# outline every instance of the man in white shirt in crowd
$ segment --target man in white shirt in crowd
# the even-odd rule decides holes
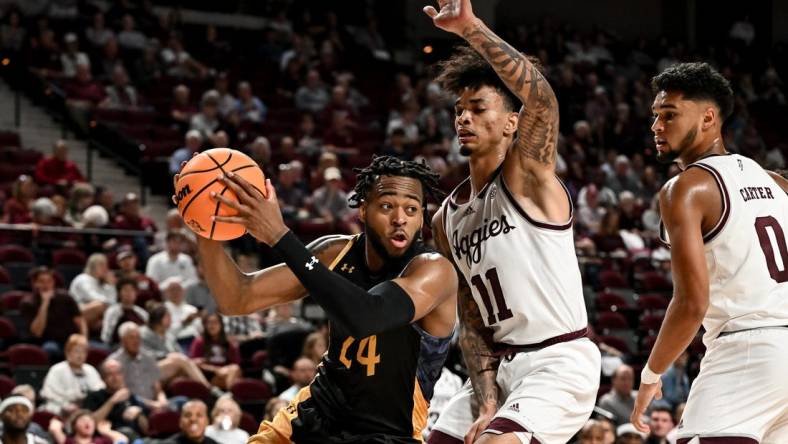
[[[192,282],[197,280],[197,273],[192,258],[182,252],[184,247],[183,243],[185,238],[183,233],[180,230],[167,232],[165,250],[155,254],[148,261],[145,274],[154,280],[158,283],[162,283],[165,279],[175,276],[180,277],[183,285],[187,285]]]
[[[185,302],[185,290],[181,278],[174,276],[166,279],[161,283],[160,288],[165,300],[165,305],[171,317],[171,324],[169,330],[178,340],[178,341],[186,350],[193,339],[197,336],[201,334],[202,328],[198,308]]]

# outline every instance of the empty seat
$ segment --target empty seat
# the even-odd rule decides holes
[[[199,399],[207,401],[211,398],[211,392],[206,386],[196,381],[184,378],[176,378],[175,380],[171,381],[167,388],[168,393],[172,396],[184,396],[191,399]]]
[[[628,308],[628,304],[624,298],[616,294],[605,292],[597,296],[595,303],[596,311],[618,311],[624,308]]]
[[[179,432],[180,430],[179,426],[180,414],[177,412],[169,410],[159,410],[150,414],[148,418],[149,426],[148,435],[155,438],[162,438]]]
[[[615,312],[599,312],[597,318],[595,328],[602,331],[608,330],[629,329],[629,325],[626,318],[621,313]]]
[[[623,275],[619,272],[615,270],[605,270],[600,273],[600,285],[604,288],[628,288],[630,287],[629,283]]]

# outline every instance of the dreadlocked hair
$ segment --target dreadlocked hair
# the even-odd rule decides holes
[[[349,207],[358,209],[367,198],[368,194],[378,179],[382,176],[392,176],[409,177],[419,180],[425,193],[424,206],[424,217],[428,227],[431,221],[426,208],[426,196],[430,197],[439,204],[445,195],[438,187],[440,175],[432,170],[423,159],[419,162],[403,160],[392,156],[374,156],[371,164],[364,168],[354,168],[354,172],[357,173],[357,181],[353,191],[348,198]]]
[[[508,110],[515,113],[521,108],[521,101],[509,89],[503,82],[488,61],[474,49],[466,45],[455,46],[455,51],[449,59],[439,62],[435,68],[438,73],[435,80],[442,88],[456,95],[460,94],[464,88],[475,90],[487,85],[496,90],[501,95]],[[526,56],[531,63],[538,67],[538,59]]]

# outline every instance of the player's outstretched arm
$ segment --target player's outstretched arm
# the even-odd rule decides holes
[[[354,337],[361,338],[414,322],[429,314],[436,307],[453,300],[456,294],[456,275],[452,266],[445,257],[435,254],[423,254],[413,260],[399,278],[381,283],[367,291],[331,270],[291,232],[283,222],[275,190],[270,181],[266,180],[266,196],[262,195],[240,176],[229,174],[221,179],[238,197],[237,203],[218,195],[211,196],[239,212],[237,216],[215,216],[216,221],[243,224],[252,236],[277,250],[283,257],[288,268],[310,295],[326,312],[328,318],[341,325]]]
[[[659,378],[691,343],[701,325],[709,304],[709,280],[705,256],[702,227],[705,217],[715,217],[714,211],[709,211],[710,203],[720,201],[721,197],[714,181],[708,173],[697,168],[690,168],[667,183],[660,192],[660,212],[670,240],[674,287],[674,294],[643,374],[640,389],[630,421],[641,431],[648,432],[648,427],[640,419],[654,396],[661,398],[661,382]],[[718,208],[715,216],[720,217]]]
[[[204,277],[221,313],[225,315],[247,315],[277,305],[297,300],[306,296],[306,289],[284,263],[252,273],[243,273],[227,253],[221,242],[198,237],[198,253],[204,265]],[[316,240],[307,247],[322,263],[330,264],[349,241],[348,236],[328,236]]]
[[[491,421],[498,408],[498,389],[496,381],[498,359],[494,358],[492,349],[493,339],[492,330],[485,326],[480,310],[473,297],[470,289],[464,279],[459,279],[457,296],[459,305],[460,323],[460,333],[459,342],[474,391],[475,396],[473,409],[476,419],[465,438],[465,442],[473,442],[484,430]],[[443,224],[443,208],[433,216],[432,229],[437,249],[448,258],[452,257],[448,241]]]
[[[518,122],[518,139],[514,142],[523,166],[527,170],[535,173],[536,178],[545,181],[554,181],[559,116],[557,99],[550,85],[531,60],[499,37],[478,18],[473,13],[470,0],[439,0],[440,12],[430,5],[424,8],[425,13],[432,18],[437,27],[456,34],[464,39],[490,63],[505,84],[523,103]]]

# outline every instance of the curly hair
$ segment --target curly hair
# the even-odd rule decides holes
[[[348,198],[349,207],[358,209],[367,198],[368,194],[380,176],[394,176],[415,178],[421,182],[425,195],[423,201],[425,209],[424,214],[425,221],[429,226],[430,220],[426,210],[426,197],[430,195],[437,203],[441,202],[444,194],[438,187],[439,174],[433,171],[424,160],[420,162],[403,160],[392,156],[374,156],[370,165],[364,168],[355,168],[357,182],[352,193]]]
[[[691,100],[708,100],[713,102],[719,107],[723,122],[731,115],[734,107],[734,97],[729,81],[710,65],[705,62],[696,62],[692,63],[683,63],[672,66],[654,77],[651,82],[652,89],[655,94],[661,91],[673,91],[682,93],[684,99]]]
[[[519,98],[513,94],[503,82],[488,61],[474,49],[466,45],[461,45],[456,47],[453,55],[448,59],[438,63],[436,67],[438,74],[435,80],[444,89],[458,95],[466,88],[475,90],[487,85],[496,90],[501,96],[508,111],[514,112],[518,111],[521,105]],[[529,61],[536,63],[535,59],[529,57]]]

